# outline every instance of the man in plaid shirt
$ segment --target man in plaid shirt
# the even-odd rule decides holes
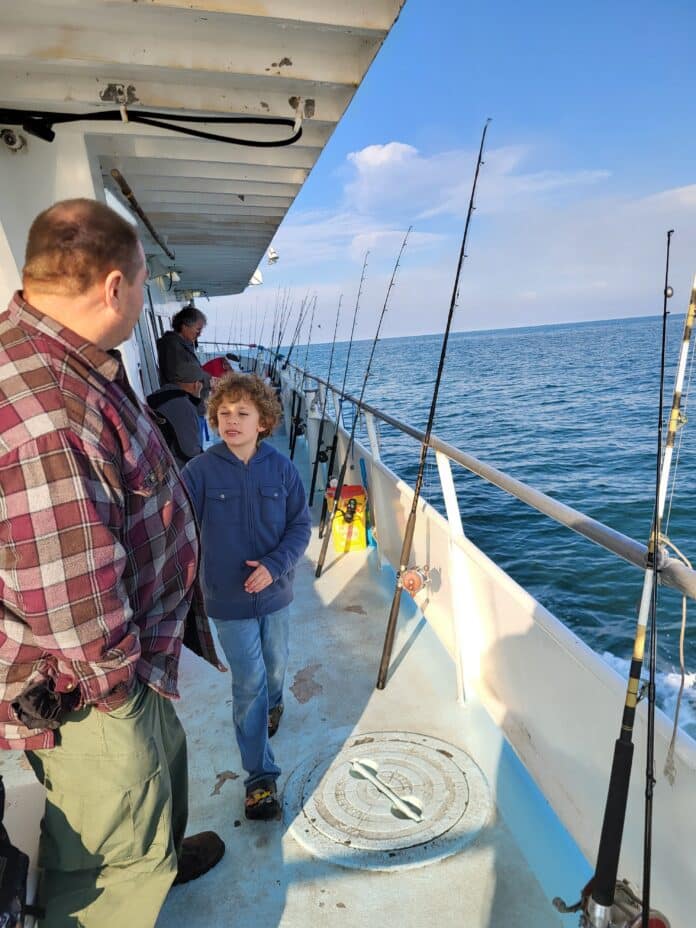
[[[184,840],[187,811],[186,738],[171,701],[178,698],[177,671],[183,641],[219,668],[198,585],[198,536],[193,514],[170,454],[127,381],[116,347],[131,335],[142,309],[146,264],[134,227],[105,205],[87,199],[56,203],[34,220],[28,239],[22,287],[0,318],[0,748],[24,750],[47,795],[40,846],[41,898],[48,926],[153,926],[171,884],[195,878],[219,861],[225,848],[211,831]]]

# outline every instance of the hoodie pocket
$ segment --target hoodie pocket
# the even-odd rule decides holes
[[[206,492],[204,519],[216,527],[223,528],[228,525],[239,524],[243,518],[241,494],[232,492],[227,488],[210,488]]]
[[[260,486],[259,491],[261,499],[261,512],[263,521],[268,524],[278,527],[284,527],[286,519],[286,493],[285,488],[281,485],[267,485]]]

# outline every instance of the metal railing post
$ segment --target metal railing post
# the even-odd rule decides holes
[[[463,704],[466,699],[464,672],[464,656],[466,608],[471,605],[472,593],[467,566],[462,549],[453,542],[456,537],[465,538],[457,495],[452,473],[450,459],[439,450],[435,454],[449,527],[449,557],[451,565],[451,577],[456,579],[457,587],[452,586],[452,611],[453,629],[457,659],[455,663],[457,686],[457,702]],[[464,585],[464,591],[459,586]]]
[[[375,463],[381,463],[381,445],[378,425],[372,413],[365,412],[365,421],[372,457],[370,479],[370,503],[374,520],[380,566],[384,568],[389,562],[379,541],[380,526],[386,525],[386,514],[384,510],[383,502],[379,495],[374,491],[375,485]]]
[[[371,452],[375,461],[381,461],[380,448],[380,440],[379,431],[372,413],[366,413],[365,416],[366,427],[369,439]]]

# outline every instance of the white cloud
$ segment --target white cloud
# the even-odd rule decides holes
[[[464,216],[468,208],[477,152],[459,149],[423,156],[413,147],[395,141],[382,145],[373,145],[359,152],[349,154],[348,159],[355,169],[354,178],[346,185],[344,201],[361,214],[382,213],[386,210],[413,218],[425,219],[439,215]],[[607,180],[610,176],[607,170],[577,170],[564,172],[550,169],[530,171],[524,167],[533,154],[528,146],[517,145],[495,149],[485,155],[485,167],[481,173],[477,203],[482,212],[525,208],[531,202],[561,190],[568,191],[580,190]]]
[[[405,162],[418,156],[418,150],[410,145],[397,142],[391,142],[383,145],[377,144],[368,146],[360,151],[348,153],[348,160],[354,164],[360,173],[374,169]]]

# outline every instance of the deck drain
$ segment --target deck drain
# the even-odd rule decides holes
[[[376,732],[350,736],[334,743],[296,768],[288,779],[284,793],[285,817],[294,838],[313,855],[346,867],[384,870],[425,865],[456,853],[472,840],[488,820],[491,804],[487,784],[481,771],[465,751],[439,739],[408,732]]]

